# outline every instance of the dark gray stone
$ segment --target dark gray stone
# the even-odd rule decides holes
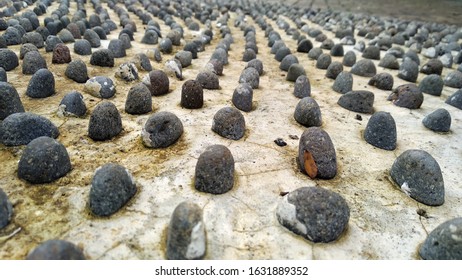
[[[433,74],[440,75],[442,74],[443,66],[442,62],[438,59],[430,59],[427,63],[422,66],[420,70],[421,73],[429,75]]]
[[[406,81],[408,81],[414,83],[417,81],[419,70],[418,64],[416,63],[411,59],[407,59],[405,58],[399,69],[398,77]]]
[[[158,96],[163,95],[168,93],[169,89],[169,83],[170,85],[169,79],[166,73],[160,70],[153,70],[149,72],[149,74],[143,79],[143,83],[149,88],[152,95],[154,96]]]
[[[252,59],[254,60],[249,61],[246,66],[245,68],[251,68],[249,67],[255,68],[258,72],[260,76],[263,74],[263,64],[261,60],[257,59]]]
[[[69,156],[65,147],[60,143],[54,139],[46,136],[42,136],[33,140],[28,144],[19,161],[18,168],[18,177],[33,184],[40,184],[52,182],[66,175],[71,169],[71,164]]]
[[[21,39],[22,35],[18,29],[14,27],[10,26],[5,30],[5,31],[2,36],[8,46],[21,44]]]
[[[293,94],[298,98],[300,98],[309,97],[311,94],[311,87],[310,82],[307,76],[303,75],[297,78],[294,85],[294,90]]]
[[[404,84],[394,89],[387,99],[388,101],[392,101],[397,106],[406,108],[411,109],[416,109],[420,108],[421,104],[423,103],[424,97],[420,89],[414,84]]]
[[[279,49],[283,47],[287,47],[286,46],[283,40],[279,40],[275,42],[272,46],[270,52],[272,54],[276,54]]]
[[[453,71],[446,75],[446,76],[444,79],[444,84],[449,87],[456,88],[462,88],[462,72],[457,71]]]
[[[4,68],[0,67],[0,82],[8,82],[8,79],[7,74]]]
[[[380,60],[380,48],[376,46],[369,46],[365,48],[363,52],[362,57],[367,59]]]
[[[100,49],[94,52],[93,52],[91,56],[90,63],[92,65],[104,67],[113,67],[114,65],[114,55],[112,51],[107,49]]]
[[[321,69],[326,69],[328,68],[332,61],[331,56],[328,54],[321,54],[318,58],[316,64],[316,68]]]
[[[42,57],[38,51],[28,51],[24,57],[24,58],[22,66],[22,73],[26,75],[32,75],[36,73],[39,69],[47,69],[47,65],[46,60]]]
[[[78,83],[85,83],[89,78],[87,73],[87,69],[86,65],[82,60],[78,59],[75,60],[70,62],[66,68],[65,72],[65,76],[74,81]]]
[[[149,89],[144,83],[139,83],[130,88],[127,97],[125,104],[125,110],[127,113],[135,115],[148,113],[152,111],[152,100],[151,93]]]
[[[410,50],[406,52],[403,57],[403,62],[406,57],[411,59],[412,60],[418,65],[420,65],[420,59],[418,55],[415,51],[411,50]]]
[[[339,73],[335,80],[332,88],[335,91],[342,94],[346,93],[352,90],[353,82],[353,77],[351,73],[343,71],[344,72]]]
[[[75,42],[75,39],[72,33],[67,29],[63,29],[58,33],[58,37],[64,42],[62,43],[71,43]]]
[[[369,80],[368,84],[374,86],[379,89],[384,90],[392,90],[394,82],[393,76],[391,74],[387,73],[380,73],[376,75]]]
[[[444,102],[446,103],[457,108],[462,110],[462,90],[459,90],[455,92],[455,93],[448,97],[446,101]]]
[[[419,253],[423,260],[462,260],[462,242],[460,238],[462,234],[462,218],[454,218],[441,224],[432,231],[429,234],[419,249]]]
[[[304,40],[300,41],[297,47],[297,52],[306,53],[308,53],[313,47],[313,46],[312,42],[308,39],[302,39]]]
[[[63,41],[58,37],[54,35],[51,35],[47,37],[45,43],[45,48],[46,52],[52,52],[56,46],[56,45],[61,44],[63,44]]]
[[[328,67],[326,73],[326,77],[335,80],[338,75],[343,71],[343,66],[340,62],[334,61]]]
[[[290,81],[295,82],[299,76],[305,75],[306,77],[306,73],[305,70],[302,65],[295,63],[297,64],[292,64],[289,68],[286,78],[287,81]]]
[[[183,84],[182,88],[181,97],[181,101],[180,103],[183,108],[191,109],[195,109],[202,108],[203,104],[203,91],[202,87],[200,83],[194,80],[188,80]]]
[[[367,59],[362,59],[355,63],[352,67],[350,72],[355,75],[366,77],[372,77],[376,75],[376,69],[375,65],[371,60]]]
[[[12,114],[5,118],[0,127],[0,135],[2,143],[7,146],[14,146],[25,145],[32,141],[32,140],[41,136],[46,136],[54,138],[58,137],[59,133],[58,128],[49,120],[41,116],[31,113],[25,113],[21,112]]]
[[[185,45],[183,49],[185,51],[189,51],[191,54],[193,59],[197,59],[198,57],[197,53],[199,52],[197,51],[203,51],[204,49],[199,46],[203,46],[203,45],[196,41],[194,42],[190,42],[186,44]],[[199,44],[201,45],[198,45]]]
[[[196,81],[197,81],[201,84],[202,88],[207,89],[218,89],[220,88],[219,83],[219,79],[217,75],[211,71],[201,71],[196,77]]]
[[[317,60],[322,53],[323,55],[323,52],[321,48],[315,47],[310,50],[308,54],[308,58],[312,59],[313,60]]]
[[[100,98],[106,99],[110,98],[114,96],[116,92],[116,88],[113,82],[110,78],[103,76],[97,76],[87,80],[87,81],[84,88],[85,92],[90,94],[93,96]]]
[[[44,42],[43,38],[40,33],[33,31],[35,32],[29,32],[23,35],[21,40],[22,44],[30,43],[38,48],[43,48],[44,46]]]
[[[0,49],[0,67],[1,67],[6,71],[10,71],[14,69],[18,66],[19,66],[19,60],[16,54],[12,50],[8,49]]]
[[[82,39],[80,40],[76,40],[74,44],[74,52],[79,55],[88,55],[92,54],[92,51],[90,42],[86,40]]]
[[[356,62],[356,56],[355,52],[351,51],[349,51],[345,53],[344,57],[342,62],[344,66],[348,66],[349,67],[353,66]]]
[[[275,55],[275,59],[279,62],[281,62],[287,55],[291,54],[291,52],[289,48],[284,46],[280,48],[279,48]]]
[[[0,82],[0,120],[4,120],[6,118],[10,115],[16,113],[24,112],[24,108],[18,93],[14,87],[14,86],[6,82]]]
[[[185,50],[181,51],[180,51],[175,54],[175,59],[176,59],[180,62],[182,67],[187,67],[191,65],[193,57],[192,58],[192,53],[188,51],[183,51]]]
[[[222,145],[213,145],[206,148],[206,150],[200,155],[195,168],[195,178],[194,182],[195,188],[199,191],[214,194],[223,194],[231,190],[234,184],[234,159],[229,149]]]
[[[232,100],[233,105],[240,110],[247,112],[249,112],[252,110],[253,90],[251,86],[247,83],[240,83],[234,91],[233,93]]]
[[[338,101],[338,105],[348,110],[360,113],[372,114],[374,110],[373,107],[374,99],[374,95],[371,91],[359,90],[357,91],[351,91],[344,94],[340,97]]]
[[[145,146],[152,148],[165,148],[170,146],[174,144],[180,137],[183,133],[183,125],[181,121],[175,114],[169,112],[163,111],[165,112],[158,112],[150,116],[146,122],[142,130],[142,139]]]
[[[244,117],[241,112],[237,109],[232,107],[226,107],[219,110],[213,117],[212,130],[213,131],[222,137],[234,140],[238,140],[244,136],[245,132],[245,121]]]
[[[223,63],[219,60],[216,59],[212,59],[206,64],[205,68],[206,70],[211,72],[217,75],[221,76],[223,73]]]
[[[381,60],[378,66],[389,69],[399,69],[400,66],[398,61],[396,57],[394,55],[390,54],[387,53]]]
[[[92,48],[97,48],[101,46],[101,42],[100,38],[97,33],[93,30],[91,29],[87,29],[84,34],[83,37],[85,40],[89,41]]]
[[[146,30],[146,31],[141,41],[141,43],[150,45],[154,45],[158,43],[158,37],[159,39],[157,32],[156,32],[152,30]]]
[[[13,208],[11,203],[8,198],[8,197],[4,191],[0,188],[0,230],[7,226],[11,220],[13,213]]]
[[[96,141],[103,141],[108,140],[118,135],[122,130],[122,123],[120,115],[116,107],[113,103],[107,101],[103,101],[96,106],[91,115],[88,128],[88,136],[92,139]]]
[[[364,138],[366,142],[372,145],[381,149],[388,150],[394,150],[396,147],[397,135],[396,124],[393,118],[390,113],[386,112],[376,112],[370,118],[364,132]]]
[[[245,62],[247,62],[256,58],[256,54],[254,50],[249,48],[248,48],[244,51],[243,55],[243,59],[241,59]]]
[[[251,67],[249,68],[244,69],[239,78],[239,83],[248,83],[252,88],[253,89],[257,89],[259,86],[259,75],[258,71],[254,68]]]
[[[38,48],[34,45],[30,43],[24,43],[23,45],[22,43],[20,50],[20,54],[19,58],[22,59],[24,59],[26,53],[32,51],[37,51],[38,53]]]
[[[178,30],[174,29],[168,33],[166,37],[170,39],[173,45],[178,46],[182,43],[181,42],[182,35]]]
[[[85,257],[81,249],[72,243],[64,240],[48,240],[38,246],[29,253],[26,258],[28,260],[85,260]]]
[[[391,177],[401,189],[404,193],[417,201],[430,206],[438,206],[444,204],[444,194],[445,194],[443,178],[440,167],[436,160],[428,153],[422,150],[407,150],[400,155],[394,162],[390,172]]]
[[[453,62],[453,57],[451,53],[446,53],[439,57],[439,59],[442,63],[444,68],[445,67],[448,68],[452,68]]]
[[[138,53],[133,57],[133,61],[138,69],[140,69],[148,72],[153,70],[152,67],[151,63],[147,55],[143,53]]]
[[[114,58],[118,58],[125,57],[126,55],[126,50],[123,43],[120,39],[113,39],[109,41],[108,49],[113,52]]]
[[[82,117],[85,116],[87,110],[82,94],[76,91],[72,91],[70,92],[64,96],[60,103],[58,111],[60,113],[64,116]]]
[[[431,113],[425,117],[422,121],[423,125],[427,128],[433,131],[438,132],[447,132],[450,130],[451,122],[451,116],[449,112],[445,109],[444,108],[440,108]]]
[[[321,46],[322,49],[331,50],[335,44],[333,41],[333,40],[327,38],[322,41]],[[319,38],[316,39],[319,40]]]
[[[334,57],[339,57],[344,56],[344,52],[343,45],[341,44],[335,44],[330,51],[330,55]]]
[[[127,169],[120,165],[112,163],[108,163],[97,169],[93,177],[89,197],[89,208],[94,215],[101,216],[110,216],[118,211],[136,194],[137,190],[136,184],[133,177]]]
[[[350,215],[349,206],[343,197],[332,191],[319,187],[304,187],[295,190],[286,195],[278,205],[276,212],[277,218],[280,224],[296,234],[312,242],[319,243],[327,243],[339,239],[342,234],[347,229]]]
[[[26,95],[32,98],[45,98],[51,96],[55,93],[55,80],[52,72],[47,69],[38,69],[35,73],[30,80],[26,91]]]
[[[159,50],[163,53],[170,54],[172,52],[173,46],[172,41],[168,38],[163,38],[159,43]]]
[[[419,87],[422,92],[425,93],[436,96],[440,96],[442,92],[444,85],[444,83],[442,79],[439,75],[435,74],[431,74],[427,76],[420,82]]]
[[[279,65],[279,69],[283,70],[284,71],[288,71],[288,70],[292,64],[294,64],[299,63],[299,62],[296,56],[291,54],[287,55],[286,55]]]
[[[128,34],[124,33],[123,33],[119,35],[118,39],[122,41],[123,45],[126,50],[131,48],[132,47],[131,42],[131,40]]]
[[[319,128],[322,124],[322,120],[320,107],[314,99],[310,97],[303,97],[298,103],[295,109],[294,115],[294,119],[300,124],[306,127],[318,126]]]

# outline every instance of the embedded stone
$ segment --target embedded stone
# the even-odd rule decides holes
[[[49,240],[42,243],[35,248],[27,255],[26,259],[29,260],[85,260],[85,257],[81,249],[72,243],[64,240]]]
[[[294,115],[294,119],[300,124],[306,127],[318,126],[319,128],[322,124],[322,120],[320,107],[314,99],[310,97],[303,97],[298,103],[295,109]]]
[[[40,69],[35,72],[30,80],[26,91],[26,95],[32,98],[45,98],[51,96],[55,93],[55,80],[52,72],[47,69]]]
[[[390,54],[387,53],[381,60],[378,66],[389,69],[399,69],[400,66],[398,61],[396,57],[394,55]]]
[[[210,71],[201,71],[196,77],[196,81],[197,81],[201,84],[202,88],[207,89],[218,89],[220,88],[219,84],[219,80],[218,76],[214,73]]]
[[[311,95],[311,87],[310,82],[307,76],[303,75],[297,78],[294,85],[294,89],[293,94],[298,98],[302,98],[307,97]]]
[[[397,136],[396,124],[393,118],[390,113],[386,112],[376,112],[370,118],[364,132],[364,138],[366,142],[372,145],[381,149],[388,150],[393,150],[396,148]]]
[[[57,44],[53,51],[52,62],[54,64],[63,64],[68,63],[72,61],[69,48],[66,45],[62,44]]]
[[[85,63],[81,60],[80,59],[76,59],[76,60],[70,62],[66,68],[65,72],[65,76],[74,81],[78,83],[84,83],[89,79],[87,71],[87,67]]]
[[[424,117],[422,121],[423,125],[427,128],[433,131],[438,132],[449,132],[451,124],[451,116],[449,112],[445,109],[441,108],[434,111],[428,115]]]
[[[118,68],[115,73],[115,76],[127,82],[129,82],[134,81],[139,79],[138,72],[137,68],[134,63],[130,62],[125,62],[127,63],[122,63]]]
[[[373,112],[374,95],[371,91],[359,90],[357,91],[351,91],[344,94],[340,97],[338,101],[338,105],[348,110],[360,113],[372,114]]]
[[[140,114],[144,114],[152,111],[152,100],[151,93],[149,89],[144,83],[139,83],[130,88],[129,92],[128,92],[125,104],[125,110],[127,113],[135,115]]]
[[[394,82],[393,76],[391,74],[387,73],[380,73],[376,75],[369,80],[368,84],[374,86],[379,89],[384,90],[392,90]]]
[[[440,96],[442,92],[444,86],[444,82],[442,78],[439,75],[435,74],[431,74],[422,79],[422,80],[419,85],[419,89],[424,93],[425,93],[436,96]]]
[[[290,54],[286,56],[285,56],[281,62],[279,68],[280,69],[284,71],[288,71],[288,70],[292,64],[296,64],[299,63],[297,57],[291,54]]]
[[[222,145],[213,145],[206,148],[206,150],[200,155],[195,168],[195,174],[194,185],[196,190],[212,194],[224,194],[232,189],[234,184],[234,159],[229,149]]]
[[[356,56],[355,52],[351,51],[349,51],[345,53],[344,57],[342,62],[344,66],[352,67],[356,62]]]
[[[257,59],[252,59],[254,60],[249,61],[246,66],[245,68],[251,68],[249,67],[255,68],[258,72],[260,76],[263,74],[263,64],[261,60]]]
[[[419,253],[423,260],[462,260],[462,218],[454,218],[443,223],[430,232],[425,240],[419,249]]]
[[[116,92],[116,88],[113,82],[110,78],[103,76],[97,76],[88,80],[85,84],[84,91],[95,97],[107,99],[112,97],[114,96]]]
[[[0,230],[6,227],[9,223],[10,222],[13,215],[13,208],[11,203],[8,198],[8,197],[4,191],[0,188]]]
[[[421,104],[423,103],[424,97],[420,89],[416,85],[412,84],[404,84],[394,89],[387,99],[388,101],[392,101],[396,106],[402,107],[410,109],[416,109],[420,108]]]
[[[339,62],[333,61],[328,67],[326,73],[326,77],[332,79],[336,79],[336,78],[343,70],[343,65]]]
[[[326,69],[328,68],[332,61],[331,56],[328,54],[321,54],[318,58],[316,64],[316,68],[321,69]]]
[[[398,77],[406,81],[407,81],[415,83],[417,80],[418,75],[419,71],[418,64],[416,63],[411,59],[407,59],[405,58],[399,69]]]
[[[169,79],[167,75],[164,71],[158,70],[153,70],[149,72],[149,74],[144,77],[143,82],[149,89],[151,93],[151,95],[156,96],[167,94],[169,90]]]
[[[321,48],[316,47],[314,48],[313,48],[309,51],[308,56],[310,59],[317,60],[322,53],[323,55],[323,52]]]
[[[92,139],[96,141],[103,141],[108,140],[118,135],[122,130],[122,123],[120,115],[116,107],[113,103],[107,101],[103,101],[96,106],[91,115],[88,128],[88,136]]]
[[[344,72],[339,73],[339,74],[336,78],[333,85],[333,90],[339,93],[344,94],[348,92],[352,91],[353,83],[353,77],[351,73],[343,71]]]
[[[444,79],[444,84],[449,87],[456,88],[462,88],[462,72],[457,71],[453,71],[446,75],[446,76]]]
[[[122,40],[118,39],[113,39],[109,41],[108,48],[111,52],[112,51],[114,58],[118,58],[125,57],[126,55],[126,49]]]
[[[146,122],[142,130],[141,134],[144,145],[150,148],[165,148],[170,146],[174,144],[180,137],[183,133],[183,125],[181,121],[175,114],[169,112],[163,111],[165,112],[158,112],[150,116]]]
[[[74,52],[79,55],[88,55],[92,54],[92,51],[90,42],[86,40],[82,39],[80,40],[76,40],[74,44]]]
[[[462,89],[457,91],[446,99],[445,103],[446,103],[457,108],[462,110]]]
[[[24,112],[24,108],[18,93],[13,85],[6,82],[0,82],[0,120],[3,120],[11,114]]]
[[[238,140],[244,136],[245,132],[245,121],[244,117],[241,112],[237,109],[232,107],[226,107],[219,110],[213,117],[212,130],[213,131],[222,137],[234,140]]]
[[[0,49],[0,67],[1,67],[6,71],[10,71],[14,69],[18,66],[19,66],[19,60],[16,54],[12,50],[8,49]]]
[[[257,89],[259,86],[259,74],[257,70],[255,68],[251,67],[249,68],[244,69],[239,78],[239,83],[245,83],[249,84],[252,88],[253,89]]]
[[[371,60],[367,59],[362,59],[355,63],[352,67],[350,72],[353,74],[360,76],[367,77],[372,77],[377,74],[376,73],[376,69],[375,65]]]
[[[46,60],[42,57],[38,51],[28,51],[24,57],[24,58],[22,66],[22,73],[26,75],[32,75],[38,71],[40,69],[47,69],[47,65]]]
[[[290,81],[295,82],[299,76],[306,76],[306,74],[305,70],[302,65],[301,65],[297,63],[296,64],[292,64],[289,68],[286,78],[287,81]]]
[[[253,90],[251,86],[247,83],[240,83],[234,91],[233,93],[232,100],[233,105],[240,110],[247,112],[249,112],[252,110]]]
[[[107,49],[100,49],[94,52],[93,52],[91,56],[90,63],[92,65],[104,67],[113,67],[114,65],[114,57],[113,52]]]

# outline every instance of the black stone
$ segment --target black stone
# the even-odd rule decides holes
[[[238,140],[244,136],[245,132],[245,121],[244,117],[241,112],[237,109],[232,107],[225,107],[216,112],[213,118],[212,131],[225,138],[234,140]]]
[[[254,60],[249,61],[246,66],[245,68],[249,68],[250,67],[255,68],[258,72],[260,76],[263,74],[263,64],[261,60],[257,59],[252,59]]]
[[[250,112],[252,109],[253,91],[252,86],[247,83],[242,83],[237,86],[233,93],[232,100],[233,105],[240,110],[247,112]]]
[[[446,99],[445,103],[446,103],[457,108],[462,110],[462,90],[459,90],[457,91]]]
[[[198,57],[197,52],[202,48],[198,48],[198,45],[197,45],[199,42],[197,44],[193,42],[188,42],[190,43],[186,43],[183,49],[185,51],[187,51],[191,53],[193,59],[197,59]]]
[[[152,100],[151,93],[149,89],[144,83],[139,83],[132,87],[131,87],[127,95],[127,98],[125,104],[125,110],[127,113],[135,115],[148,113],[152,111]]]
[[[146,30],[146,31],[141,41],[141,43],[150,45],[154,45],[158,43],[158,37],[159,39],[157,32],[156,32],[152,30]]]
[[[2,36],[8,46],[21,44],[21,41],[22,35],[18,29],[14,27],[10,26],[9,26],[3,34]]]
[[[75,245],[67,241],[63,240],[48,240],[38,246],[32,251],[27,255],[26,259],[29,260],[85,260],[85,257],[81,249]]]
[[[414,84],[417,80],[418,75],[419,71],[418,64],[416,63],[411,59],[407,59],[405,58],[402,63],[399,70],[398,77],[406,81],[413,82]]]
[[[356,91],[351,91],[344,94],[340,97],[337,104],[346,109],[354,112],[372,114],[374,110],[373,107],[374,99],[374,95],[372,92],[364,90],[360,90]]]
[[[343,71],[344,72],[339,73],[334,82],[333,87],[332,87],[334,91],[344,94],[352,90],[353,82],[353,77],[351,73]]]
[[[258,71],[254,68],[251,67],[249,68],[244,69],[239,78],[239,83],[248,83],[252,88],[253,89],[257,89],[259,86],[259,75]]]
[[[24,58],[22,66],[22,73],[26,75],[30,75],[34,74],[40,69],[47,69],[47,65],[46,60],[42,57],[38,51],[28,51],[24,57]]]
[[[64,42],[62,43],[71,43],[75,42],[75,39],[72,33],[67,29],[63,29],[58,33],[58,37]]]
[[[308,54],[308,56],[310,59],[317,60],[322,53],[323,55],[323,52],[321,48],[316,47],[312,49],[311,49]]]
[[[173,46],[172,41],[168,38],[163,38],[159,43],[159,50],[163,53],[170,54],[172,52]]]
[[[182,87],[181,98],[181,106],[188,109],[197,109],[202,107],[203,105],[203,91],[202,87],[200,83],[194,80],[189,80],[184,83]]]
[[[302,65],[295,63],[297,64],[292,64],[289,68],[286,78],[287,81],[290,81],[295,82],[299,76],[303,76],[304,74],[306,77],[306,73],[305,70]]]
[[[100,49],[94,52],[93,52],[91,56],[90,63],[92,65],[104,67],[113,67],[114,65],[114,55],[112,51],[107,49]]]
[[[214,73],[210,71],[201,71],[196,77],[196,81],[197,81],[201,84],[202,88],[207,89],[220,89],[218,76]]]
[[[422,80],[419,85],[419,89],[424,93],[425,93],[436,96],[440,96],[442,92],[444,85],[443,79],[438,75],[436,74],[431,74],[422,79]]]
[[[174,114],[169,112],[164,111],[162,112],[158,112],[150,116],[146,122],[142,130],[142,139],[145,146],[152,148],[165,148],[170,146],[174,144],[180,137],[183,133],[183,125],[180,119]]]
[[[24,35],[23,36],[21,40],[22,44],[30,43],[38,48],[43,48],[44,46],[44,42],[43,38],[39,33],[34,31],[35,32],[29,32]]]
[[[316,68],[321,69],[326,69],[328,68],[332,61],[331,56],[328,54],[321,54],[318,58],[316,64]]]
[[[367,46],[363,52],[362,57],[367,59],[380,60],[380,48],[376,46]]]
[[[377,87],[378,89],[385,90],[392,90],[394,82],[393,76],[391,74],[387,73],[380,73],[376,75],[369,80],[368,84]]]
[[[287,143],[281,138],[276,138],[278,139],[274,140],[275,144],[281,147],[287,146]]]
[[[79,55],[88,55],[92,54],[92,51],[90,42],[86,40],[82,39],[80,40],[76,40],[74,44],[74,52]]]
[[[447,132],[450,130],[451,122],[451,116],[449,112],[445,109],[444,108],[440,108],[431,113],[425,117],[422,121],[423,125],[427,128],[433,131],[438,132]]]
[[[372,77],[376,75],[376,69],[375,65],[371,60],[367,59],[362,59],[355,63],[352,67],[350,72],[355,75],[366,77]]]
[[[106,99],[110,98],[114,96],[116,92],[116,88],[113,81],[109,77],[101,76],[97,76],[87,80],[87,81],[84,88],[85,92],[90,94],[93,96],[100,98]]]
[[[1,67],[6,71],[10,71],[14,69],[18,66],[19,66],[19,60],[16,54],[12,50],[8,49],[0,49],[0,67]]]
[[[305,40],[300,41],[297,48],[297,52],[306,53],[308,53],[313,47],[313,46],[312,42],[308,39],[303,39]]]
[[[169,84],[170,84],[168,76],[163,71],[159,70],[153,70],[149,72],[149,73],[145,78],[147,79],[142,81],[150,90],[150,91],[153,96],[158,96],[163,95],[168,93],[169,89]]]
[[[7,74],[4,68],[0,67],[0,82],[8,82]]]
[[[335,44],[330,51],[330,55],[334,57],[339,57],[344,56],[344,49],[342,44]]]
[[[108,49],[113,52],[114,58],[118,58],[125,57],[126,55],[126,50],[123,43],[120,39],[113,39],[109,41]]]
[[[88,128],[88,136],[92,139],[96,141],[103,141],[108,140],[118,135],[122,130],[122,123],[120,115],[116,107],[113,103],[107,101],[103,101],[96,106],[91,115]]]
[[[22,59],[24,59],[26,53],[32,51],[37,51],[38,53],[38,48],[34,45],[30,43],[24,43],[26,44],[22,44],[20,50],[20,54],[19,58]]]
[[[51,96],[55,93],[55,80],[52,72],[47,69],[38,69],[35,73],[30,80],[26,91],[26,95],[32,98],[45,98]]]
[[[444,84],[449,87],[456,88],[462,88],[462,72],[457,71],[453,71],[446,75],[446,76],[444,79]]]
[[[294,119],[300,124],[306,127],[318,126],[319,128],[322,124],[322,120],[320,107],[314,99],[310,97],[303,97],[298,103],[295,109],[294,115]]]
[[[4,191],[0,188],[0,230],[7,226],[11,220],[13,213],[13,208],[11,203],[8,198],[8,197]]]
[[[256,54],[254,50],[249,48],[247,48],[244,52],[242,61],[247,62],[256,58]]]
[[[122,41],[125,49],[130,49],[132,47],[131,42],[131,40],[128,34],[124,33],[123,33],[119,35],[118,39]]]
[[[326,73],[326,77],[332,79],[336,79],[336,78],[343,70],[343,66],[340,62],[334,61],[328,67]]]
[[[195,168],[195,178],[194,182],[195,188],[199,191],[214,194],[223,194],[231,190],[234,184],[234,159],[229,149],[222,145],[213,145],[206,148],[206,150],[200,155]]]
[[[307,76],[303,75],[300,75],[296,80],[294,85],[294,89],[293,93],[297,98],[301,98],[308,97],[311,95],[311,85],[309,80]]]
[[[393,150],[396,148],[397,134],[396,125],[394,119],[389,112],[376,112],[370,118],[364,132],[364,138],[366,142],[372,145],[381,149],[388,150]]]
[[[392,101],[397,106],[406,108],[411,109],[416,109],[420,108],[421,104],[423,103],[424,97],[420,89],[416,85],[412,84],[404,84],[394,89],[387,99],[388,101]]]
[[[285,56],[283,60],[281,62],[279,68],[280,69],[284,71],[288,71],[288,70],[292,64],[294,64],[299,63],[299,62],[296,56],[291,54],[290,54],[286,56]]]
[[[74,81],[78,83],[85,83],[88,79],[87,69],[86,65],[82,60],[78,59],[75,60],[70,62],[66,68],[65,72],[65,76]]]
[[[424,242],[419,249],[419,253],[423,260],[462,260],[462,242],[459,237],[462,235],[462,218],[454,218],[443,223],[430,232]]]
[[[442,62],[438,59],[430,59],[427,63],[422,66],[420,70],[421,73],[429,75],[433,74],[440,75],[442,74],[443,66]]]
[[[59,112],[63,114],[65,116],[70,116],[81,117],[85,116],[87,110],[82,94],[76,91],[72,91],[70,92],[64,96],[60,103],[59,108]]]
[[[6,82],[1,81],[0,84],[0,120],[3,120],[11,114],[24,112],[24,108],[18,93],[14,87],[14,86]]]

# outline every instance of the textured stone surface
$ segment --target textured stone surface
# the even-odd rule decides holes
[[[6,82],[0,82],[0,120],[3,120],[10,115],[16,113],[24,112],[24,108],[18,93],[15,88],[15,87],[10,84]]]
[[[143,127],[141,134],[144,145],[151,148],[165,148],[170,146],[174,144],[180,137],[183,133],[183,125],[181,121],[175,114],[168,112],[158,112],[150,116]]]
[[[258,71],[255,68],[252,67],[244,69],[239,78],[239,83],[245,83],[249,84],[252,88],[252,89],[256,89],[259,87],[259,83],[260,79]]]
[[[318,104],[313,98],[309,97],[303,97],[298,103],[295,109],[294,115],[294,119],[300,124],[306,127],[317,126],[321,126],[322,122],[321,111]]]
[[[125,104],[125,111],[130,114],[143,114],[148,113],[152,111],[152,100],[151,93],[146,85],[142,83],[138,83],[130,88],[129,92],[128,92]]]
[[[11,219],[13,215],[13,208],[11,203],[8,198],[8,197],[4,191],[0,188],[0,230],[7,226],[11,220]]]
[[[394,89],[387,99],[388,101],[392,101],[396,106],[402,107],[410,109],[418,109],[422,105],[424,98],[423,94],[417,86],[413,84],[404,84]]]
[[[85,83],[89,78],[86,64],[81,60],[80,59],[76,59],[76,60],[70,62],[66,68],[65,75],[70,79],[78,83]]]
[[[149,88],[152,95],[154,96],[158,96],[163,95],[168,93],[170,84],[168,76],[163,71],[159,70],[153,70],[143,79],[143,83]]]
[[[69,116],[82,117],[86,115],[87,109],[82,94],[76,91],[72,91],[70,92],[64,96],[59,105],[58,110],[58,114],[62,114],[64,116]]]
[[[366,113],[370,114],[373,113],[374,94],[369,91],[361,90],[359,91],[351,91],[344,94],[340,97],[338,101],[338,105],[348,110],[360,113]]]
[[[368,84],[377,87],[378,89],[385,90],[392,90],[393,86],[394,80],[392,75],[388,73],[379,73],[370,79]]]
[[[86,81],[84,89],[86,93],[88,93],[95,97],[107,99],[112,97],[114,96],[116,92],[116,88],[113,81],[109,77],[101,76],[96,76]]]
[[[431,231],[419,249],[419,253],[422,258],[426,260],[462,260],[462,218],[454,218],[441,224]]]
[[[301,76],[299,76],[296,81],[295,81],[293,94],[298,98],[302,98],[307,97],[311,95],[311,85],[309,80],[307,76],[303,75]]]
[[[234,184],[234,160],[233,156],[228,148],[222,145],[213,145],[206,148],[204,152],[200,156],[196,164],[195,171],[195,177],[194,182],[195,188],[199,191],[214,194],[223,194],[231,190]]]
[[[425,93],[436,96],[440,96],[442,92],[444,84],[443,80],[442,79],[439,75],[435,74],[431,74],[427,76],[419,83],[419,89],[424,93]]]
[[[27,256],[27,260],[85,260],[85,257],[81,249],[72,243],[64,240],[49,240],[42,243],[32,250]]]
[[[232,107],[225,107],[216,112],[213,118],[212,127],[212,131],[213,131],[223,137],[234,140],[238,140],[244,136],[245,132],[245,120],[243,114],[239,110]]]
[[[376,73],[376,69],[375,65],[371,60],[367,59],[362,59],[355,63],[352,67],[350,72],[353,74],[360,76],[367,77],[372,77],[377,74]]]
[[[232,100],[233,105],[240,110],[247,112],[249,112],[252,110],[253,92],[252,86],[246,83],[240,83],[236,88],[233,93]]]
[[[366,128],[364,132],[364,139],[370,144],[376,147],[387,150],[393,150],[396,148],[397,136],[396,124],[394,119],[390,113],[386,112],[377,112],[372,115],[367,124]]]
[[[202,71],[204,72],[200,72],[196,77],[196,81],[197,81],[201,84],[202,88],[207,89],[218,89],[220,88],[219,84],[219,80],[218,75],[210,71]]]
[[[103,101],[96,106],[91,115],[88,127],[88,136],[96,141],[101,141],[108,140],[118,135],[122,130],[122,124],[121,117],[116,107],[113,103],[107,101]]]
[[[462,110],[462,89],[460,90],[458,90],[446,99],[445,103],[446,103],[457,108]]]
[[[424,126],[433,131],[438,132],[447,132],[450,130],[451,122],[451,116],[449,112],[445,109],[444,108],[440,108],[429,114],[423,118],[422,122]]]

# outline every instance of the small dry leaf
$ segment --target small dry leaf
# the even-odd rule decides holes
[[[306,172],[311,179],[313,179],[317,176],[318,170],[316,163],[313,158],[311,153],[309,151],[305,150],[304,153],[304,167]]]

